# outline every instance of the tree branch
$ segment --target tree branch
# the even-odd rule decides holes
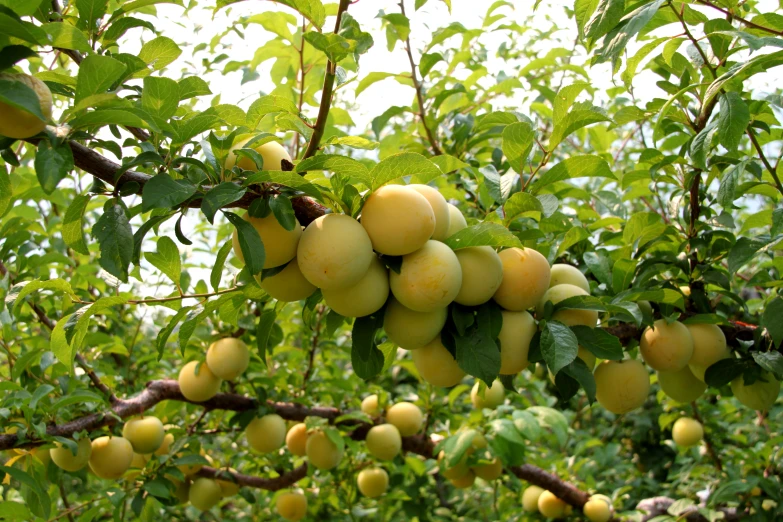
[[[768,159],[766,157],[761,146],[758,141],[755,134],[749,126],[746,131],[763,164],[773,178],[779,191],[783,194],[783,185],[776,172],[776,168],[772,166]]]
[[[741,17],[736,15],[729,11],[721,7],[714,4],[708,0],[696,0],[696,2],[715,9],[747,26],[763,31],[780,36],[783,36],[783,31],[779,31],[774,29],[756,24]]]
[[[329,61],[326,68],[318,116],[314,126],[312,135],[302,159],[306,159],[314,155],[317,151],[324,132],[331,104],[336,74],[336,63]],[[334,34],[339,33],[343,13],[348,9],[349,4],[349,0],[340,0],[335,23]]]

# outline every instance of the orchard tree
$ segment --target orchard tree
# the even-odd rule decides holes
[[[783,207],[781,203],[783,17],[775,0],[577,0],[564,6],[557,2],[388,1],[252,0],[0,0],[0,325],[0,437],[3,520],[545,520],[780,520],[783,515],[780,382],[783,378]],[[479,7],[484,14],[456,21],[451,12]],[[392,70],[392,55],[405,61],[405,71]]]

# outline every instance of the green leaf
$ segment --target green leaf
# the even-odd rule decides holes
[[[424,53],[421,57],[419,64],[419,70],[422,77],[426,77],[429,72],[435,64],[439,62],[444,60],[443,56],[439,53]]]
[[[513,169],[518,173],[522,173],[526,166],[527,159],[533,146],[535,138],[535,131],[531,124],[527,122],[517,122],[506,126],[503,131],[502,138],[502,150]]]
[[[82,346],[87,333],[91,317],[116,306],[122,305],[128,303],[128,296],[119,295],[121,296],[102,297],[93,303],[78,310],[74,313],[64,325],[66,339],[70,344],[71,351],[70,355],[70,359],[61,360],[64,364],[72,366],[75,355]]]
[[[100,249],[99,265],[107,272],[124,282],[128,283],[128,270],[133,252],[133,234],[124,204],[120,201],[112,199],[104,204],[103,213],[92,228],[92,236],[99,241]]]
[[[324,7],[320,0],[272,0],[278,3],[289,6],[297,11],[319,28],[321,28],[325,22],[326,14]],[[219,7],[222,0],[218,0],[218,5]]]
[[[188,313],[192,310],[192,307],[186,306],[179,309],[174,316],[172,316],[168,323],[158,333],[156,337],[155,343],[158,355],[158,361],[162,358],[164,352],[165,346],[173,331],[179,323],[185,316]]]
[[[739,269],[750,261],[757,253],[761,249],[766,246],[769,242],[759,239],[753,239],[745,237],[741,237],[734,245],[729,252],[728,257],[728,268],[730,275],[736,273]]]
[[[216,256],[210,275],[210,282],[214,291],[218,291],[220,284],[223,270],[227,256],[231,251],[233,246],[232,241],[225,241],[223,245],[219,250]]]
[[[557,255],[560,256],[574,245],[586,239],[590,236],[589,232],[585,228],[579,227],[573,227],[567,231],[557,251]]]
[[[727,385],[732,381],[744,373],[746,366],[740,359],[729,358],[718,361],[710,366],[705,373],[705,383],[712,387],[719,388]]]
[[[611,258],[607,255],[605,250],[599,250],[595,252],[586,252],[583,257],[585,263],[596,278],[602,283],[610,287],[612,284],[612,279],[611,270],[612,262]]]
[[[783,356],[777,351],[762,352],[754,351],[752,353],[753,358],[759,366],[765,370],[774,373],[775,378],[779,380],[783,378]]]
[[[224,210],[223,213],[232,225],[236,228],[239,245],[245,261],[246,266],[252,275],[259,274],[263,269],[265,258],[265,248],[258,231],[246,220],[233,213]]]
[[[168,78],[148,76],[144,80],[141,102],[142,108],[154,115],[165,120],[168,119],[174,115],[178,106],[180,99],[180,87],[177,82]]]
[[[725,169],[721,175],[718,193],[716,198],[719,204],[726,209],[734,209],[733,203],[736,198],[736,189],[739,179],[745,171],[748,160],[743,160],[736,164],[732,165]]]
[[[592,371],[583,360],[578,357],[562,369],[563,373],[564,373],[578,382],[585,391],[589,402],[591,405],[595,401],[596,389],[596,383]]]
[[[420,183],[425,183],[442,175],[440,169],[433,163],[420,154],[416,153],[405,152],[389,156],[381,161],[374,167],[370,173],[372,180],[372,186],[373,190],[389,182],[408,176],[416,176]]]
[[[154,31],[155,29],[154,25],[149,22],[133,17],[123,17],[110,24],[108,28],[101,37],[101,41],[105,44],[110,44],[115,42],[129,30],[135,28],[143,27]]]
[[[73,26],[67,23],[57,22],[43,24],[42,27],[49,37],[51,41],[51,47],[75,50],[84,53],[90,53],[92,50],[87,39],[82,32]]]
[[[34,115],[42,121],[48,121],[41,111],[40,100],[34,91],[26,85],[20,82],[0,79],[0,102]]]
[[[568,439],[569,423],[564,414],[559,411],[552,408],[541,406],[533,406],[526,409],[537,418],[540,425],[544,428],[548,428],[553,431],[558,442],[561,448],[565,445]]]
[[[618,338],[600,328],[593,328],[583,325],[571,326],[571,329],[577,337],[578,344],[589,351],[598,358],[609,360],[621,360],[623,357],[623,348]]]
[[[100,109],[84,113],[69,121],[72,128],[77,129],[95,126],[115,125],[148,128],[147,123],[139,116],[135,113],[124,109]]]
[[[207,218],[210,223],[214,223],[214,216],[219,209],[242,198],[246,192],[247,189],[233,182],[223,182],[209,190],[204,196],[201,203],[201,210]]]
[[[554,148],[572,133],[579,129],[592,124],[611,120],[604,110],[598,107],[592,105],[588,102],[584,102],[574,104],[569,113],[563,118],[555,123],[552,133],[550,137],[549,148]]]
[[[578,344],[576,335],[565,325],[557,321],[546,321],[546,325],[542,331],[540,343],[542,355],[552,373],[555,375],[563,368],[576,359],[578,350]]]
[[[750,121],[750,112],[741,95],[735,92],[727,92],[720,95],[720,111],[718,117],[718,142],[730,151],[736,150],[739,145],[741,140]]]
[[[9,475],[27,487],[34,496],[31,500],[36,503],[39,511],[45,519],[50,518],[52,501],[45,490],[41,485],[41,481],[37,480],[27,473],[19,469],[13,468],[9,466],[0,466],[0,472]],[[28,506],[31,503],[27,502]]]
[[[0,71],[11,68],[15,64],[23,60],[38,56],[38,54],[30,48],[23,45],[8,45],[0,49]],[[40,73],[36,74],[37,78]]]
[[[105,15],[107,10],[108,0],[75,0],[75,5],[79,13],[79,19],[82,26],[88,29],[91,34],[97,31],[97,22]]]
[[[353,325],[352,334],[351,362],[356,375],[364,380],[368,380],[374,377],[380,373],[384,364],[384,358],[383,353],[379,350],[375,340],[376,334],[382,323],[382,316],[379,311],[374,314],[369,316],[356,318]]]
[[[466,228],[459,231],[446,239],[444,243],[454,250],[478,246],[505,247],[522,247],[522,244],[516,236],[505,227],[497,223],[488,222],[484,222]]]
[[[252,103],[247,112],[247,125],[252,129],[257,128],[262,118],[269,114],[282,113],[288,113],[297,116],[299,112],[295,103],[289,99],[281,96],[273,95],[267,95],[260,98]]]
[[[625,258],[620,258],[615,261],[612,273],[613,289],[616,294],[628,288],[631,284],[635,276],[638,260]]]
[[[188,200],[196,191],[196,186],[187,179],[182,179],[174,180],[166,173],[162,173],[155,176],[145,183],[142,192],[142,211],[146,212],[155,208],[167,208],[174,207]]]
[[[625,11],[625,4],[624,0],[594,0],[591,2],[578,2],[576,7],[577,13],[581,13],[582,20],[587,15],[585,14],[591,7],[594,11],[593,15],[584,25],[584,38],[590,40],[594,41],[605,35],[610,31],[619,23],[623,16]]]
[[[179,57],[182,52],[178,45],[172,39],[162,36],[160,36],[144,44],[138,54],[138,57],[146,63],[152,66],[154,71],[159,71],[171,63]]]
[[[521,217],[529,215],[538,221],[544,211],[541,201],[530,193],[524,192],[517,192],[510,197],[505,203],[503,207],[505,218],[505,223],[508,224]]]
[[[33,293],[42,290],[51,290],[64,293],[68,295],[72,298],[76,298],[76,295],[67,281],[58,278],[49,280],[37,280],[21,282],[13,286],[5,297],[5,302],[9,307],[13,309],[14,314],[18,313],[19,307],[22,305],[24,298]]]
[[[11,201],[13,196],[13,190],[11,185],[10,176],[9,176],[5,166],[0,166],[0,217],[2,217],[11,205]]]
[[[761,325],[765,327],[774,345],[779,346],[783,340],[783,321],[780,320],[783,318],[783,298],[777,297],[767,304],[764,310],[761,320]]]
[[[178,91],[179,101],[201,96],[212,94],[212,93],[206,81],[197,76],[191,76],[184,78],[178,82]]]
[[[476,323],[466,331],[464,335],[455,335],[454,340],[456,351],[456,360],[460,368],[467,373],[482,380],[490,387],[498,375],[501,365],[500,348],[495,339],[492,315],[489,307],[484,306],[479,309],[479,313],[476,319]],[[500,315],[499,308],[496,315]]]
[[[265,183],[273,183],[296,189],[318,200],[322,199],[321,191],[313,184],[308,181],[302,176],[296,172],[278,171],[261,171],[249,175],[244,182],[244,186]]]
[[[443,174],[446,174],[469,166],[468,164],[454,157],[447,154],[441,154],[441,155],[430,158],[431,162],[437,165]]]
[[[533,194],[538,193],[545,187],[551,184],[568,179],[599,177],[611,179],[616,179],[607,161],[599,156],[593,155],[583,155],[579,156],[572,156],[558,163],[540,176],[538,180],[534,182],[530,189]]]
[[[256,342],[259,356],[266,366],[266,355],[270,348],[270,339],[277,315],[276,311],[273,307],[272,309],[264,309],[259,318],[259,321],[256,330]]]
[[[0,35],[4,36],[17,38],[31,44],[38,45],[47,45],[47,35],[43,30],[32,23],[23,21],[17,16],[9,10],[0,11]]]
[[[361,80],[359,82],[355,90],[355,97],[358,97],[365,90],[373,84],[391,77],[395,77],[400,83],[411,84],[410,78],[407,78],[401,74],[381,72],[370,72]]]
[[[278,222],[285,230],[292,231],[298,226],[293,207],[290,199],[281,195],[269,199],[270,208],[275,217]]]
[[[338,155],[322,154],[305,159],[297,164],[295,170],[296,173],[303,173],[316,170],[326,170],[353,178],[364,184],[369,188],[372,184],[372,179],[366,166],[357,160],[347,157]]]
[[[74,101],[77,104],[81,101],[93,95],[106,92],[109,88],[122,78],[125,73],[127,68],[125,64],[113,58],[95,54],[86,57],[80,65],[78,70],[76,91]]]
[[[48,140],[42,140],[39,144],[37,149],[34,163],[37,177],[42,188],[46,194],[51,194],[55,189],[61,180],[67,177],[74,168],[74,160],[72,150],[66,141],[53,146]]]
[[[617,60],[625,48],[628,42],[646,26],[658,11],[660,7],[664,4],[665,0],[656,0],[650,3],[642,5],[624,18],[627,22],[615,30],[609,32],[605,37],[601,48],[596,50],[594,61],[598,63]]]
[[[311,31],[304,34],[304,39],[314,47],[319,50],[325,53],[328,59],[333,63],[337,63],[351,54],[356,50],[356,41],[347,39],[337,34],[331,33],[323,33]]]
[[[83,229],[84,214],[91,197],[90,195],[76,195],[71,203],[68,207],[65,213],[62,226],[62,236],[65,244],[77,252],[84,255],[89,255],[89,250],[86,243]]]
[[[181,274],[181,261],[179,251],[173,240],[166,236],[158,238],[157,245],[157,253],[149,252],[144,255],[147,261],[157,268],[173,281],[176,286],[179,286]]]
[[[326,141],[323,145],[335,145],[364,150],[374,150],[380,147],[379,143],[360,136],[333,136]]]
[[[4,518],[8,520],[17,520],[24,521],[33,519],[32,515],[26,506],[22,503],[8,500],[8,501],[0,501],[0,512],[3,513]]]

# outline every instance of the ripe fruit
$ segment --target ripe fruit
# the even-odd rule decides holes
[[[303,275],[299,267],[298,261],[295,257],[286,266],[283,270],[271,276],[265,278],[259,282],[259,286],[272,297],[282,302],[295,302],[305,299],[314,293],[317,288],[308,281]]]
[[[688,364],[707,368],[718,361],[729,357],[730,355],[725,336],[723,332],[717,325],[711,324],[690,324],[686,326],[690,333],[693,343],[693,352]]]
[[[589,294],[590,290],[589,282],[582,272],[577,268],[573,266],[565,264],[553,264],[549,273],[551,274],[549,288],[559,285],[567,284],[579,287]]]
[[[703,439],[704,433],[702,424],[694,419],[686,417],[681,417],[675,421],[672,430],[672,438],[677,445],[683,448],[687,448],[698,444]]]
[[[125,478],[129,480],[134,480],[141,474],[141,470],[146,467],[146,465],[149,460],[149,456],[144,455],[134,452],[130,467],[130,470],[125,473]]]
[[[459,462],[448,468],[445,465],[444,458],[445,460],[445,454],[442,450],[438,456],[438,463],[441,475],[450,480],[458,479],[463,477],[471,470],[467,465],[467,453],[461,458]]]
[[[596,399],[602,406],[611,412],[617,414],[626,413],[643,405],[649,393],[650,384],[648,371],[640,361],[630,359],[619,361],[605,361],[599,365],[594,374],[596,385]]]
[[[162,422],[157,417],[151,416],[145,416],[138,418],[129,420],[125,422],[122,433],[124,438],[130,442],[133,448],[134,452],[141,454],[150,454],[158,450],[162,444],[165,434]]]
[[[218,503],[222,498],[222,490],[217,481],[209,478],[201,477],[193,481],[189,489],[189,493],[188,497],[191,504],[198,509],[202,511],[208,511]]]
[[[410,254],[403,256],[399,274],[393,271],[390,275],[390,284],[393,295],[401,304],[415,311],[424,312],[431,312],[444,307],[451,303],[458,294],[462,283],[462,270],[458,259],[454,252],[446,245],[438,241],[430,240],[420,249]]]
[[[373,394],[366,397],[362,400],[361,407],[361,411],[368,415],[372,417],[378,416],[380,414],[379,401],[378,395]]]
[[[397,428],[402,436],[410,436],[419,432],[423,423],[423,414],[419,407],[409,402],[399,402],[390,407],[385,415],[388,422]]]
[[[352,285],[334,289],[323,289],[322,291],[326,304],[337,313],[346,317],[361,317],[370,315],[382,308],[388,298],[389,290],[389,280],[388,271],[378,257],[373,256],[369,268],[361,279]]]
[[[591,372],[595,367],[596,360],[596,356],[588,350],[581,346],[578,346],[578,350],[577,357],[581,359],[586,365]]]
[[[123,437],[103,436],[92,441],[91,453],[89,459],[89,464],[90,468],[98,477],[106,479],[119,479],[130,467],[133,457],[133,448],[130,442]]]
[[[262,417],[254,419],[249,423],[245,431],[246,438],[250,446],[257,451],[263,453],[268,453],[276,451],[282,447],[286,439],[286,428],[285,421],[278,414],[267,414]]]
[[[365,468],[358,473],[357,480],[358,490],[364,495],[370,498],[375,498],[381,496],[387,491],[389,482],[388,472],[381,468]]]
[[[743,405],[752,409],[760,411],[765,411],[769,410],[776,400],[779,394],[781,385],[769,372],[762,371],[760,377],[752,384],[746,386],[743,375],[731,381],[731,388],[734,395]]]
[[[265,258],[263,269],[271,268],[283,265],[294,259],[302,233],[301,227],[297,220],[292,231],[286,230],[272,213],[262,218],[251,217],[248,212],[242,217],[254,226],[264,244]],[[238,234],[235,229],[232,239],[234,253],[243,264],[244,258],[239,243]]]
[[[693,341],[687,327],[678,321],[668,324],[665,320],[661,319],[654,322],[653,327],[647,327],[642,334],[639,347],[640,353],[645,362],[655,370],[664,371],[680,371],[689,361],[693,353]]]
[[[361,222],[371,241],[374,250],[384,255],[399,256],[408,254],[422,247],[432,236],[436,226],[435,215],[429,201],[418,191],[402,185],[386,185],[373,192],[367,199],[362,209]]]
[[[302,274],[312,284],[322,289],[343,288],[356,284],[365,274],[375,256],[370,239],[362,226],[352,217],[341,214],[326,214],[313,221],[302,234],[297,252],[297,261]]]
[[[155,455],[160,456],[167,455],[170,451],[171,445],[174,441],[174,437],[173,434],[167,433],[164,437],[161,446],[154,453]]]
[[[591,522],[608,522],[612,515],[611,505],[605,501],[605,500],[594,495],[587,501],[583,507],[583,512],[585,516]]]
[[[550,279],[550,269],[549,264],[545,257],[535,250],[527,248],[510,248],[500,252],[499,256],[503,266],[503,279],[500,286],[494,295],[495,301],[502,307],[510,311],[523,311],[535,306],[543,296],[549,287]]]
[[[207,364],[196,361],[191,361],[184,366],[180,371],[178,381],[181,392],[186,399],[195,402],[203,402],[212,398],[218,393],[222,380],[213,374],[210,370]]]
[[[498,406],[503,403],[505,396],[505,390],[500,380],[495,380],[489,388],[485,387],[483,397],[479,394],[480,384],[477,380],[472,389],[470,396],[474,408],[479,409],[487,408],[490,409],[494,409]]]
[[[523,509],[528,512],[538,512],[538,500],[541,495],[545,490],[537,486],[531,485],[525,489],[523,493],[522,500]]]
[[[322,431],[316,431],[308,436],[306,447],[306,454],[310,463],[320,470],[330,470],[337,466],[341,460],[343,455],[343,448],[339,447]]]
[[[388,301],[384,316],[384,329],[389,339],[403,349],[414,350],[426,345],[438,336],[447,319],[448,311],[446,307],[436,309],[430,312],[419,312],[409,309],[393,298]]]
[[[232,380],[237,378],[246,370],[249,365],[250,359],[250,353],[245,343],[238,339],[231,337],[227,337],[219,340],[211,344],[206,355],[206,363],[210,370],[216,377],[226,380]]]
[[[216,479],[216,481],[220,487],[222,496],[223,498],[237,495],[240,489],[240,485],[232,480],[230,477],[223,479]],[[228,471],[232,473],[236,473],[236,470],[233,468],[228,468]],[[227,476],[226,474],[221,476]]]
[[[503,276],[503,266],[498,255],[493,248],[486,246],[481,246],[461,249],[456,251],[456,255],[462,269],[462,281],[460,289],[454,301],[460,304],[468,306],[474,306],[482,304],[490,300],[502,282]]]
[[[559,518],[564,516],[566,512],[567,504],[556,496],[551,492],[545,489],[538,498],[538,510],[544,517],[551,518]]]
[[[502,315],[502,327],[498,338],[500,343],[501,361],[500,375],[513,375],[528,367],[528,355],[530,343],[537,330],[537,326],[532,316],[527,311],[511,312],[503,310]]]
[[[402,442],[399,430],[394,425],[386,423],[372,427],[367,434],[366,439],[367,448],[370,454],[381,460],[392,460],[401,452]]]
[[[446,239],[450,222],[450,213],[448,205],[445,199],[438,190],[427,185],[419,184],[412,184],[407,187],[416,191],[426,198],[432,209],[435,219],[435,227],[431,237],[434,240],[441,241]]]
[[[187,503],[189,500],[189,495],[190,483],[187,479],[184,481],[179,481],[179,480],[167,477],[175,486],[174,496],[179,502],[181,504]]]
[[[658,371],[658,380],[661,388],[667,396],[681,403],[688,403],[694,401],[703,394],[707,387],[705,383],[696,378],[688,365],[682,369],[675,372]]]
[[[51,459],[58,467],[66,471],[73,472],[83,469],[88,464],[92,449],[91,441],[87,437],[80,439],[77,443],[77,452],[75,456],[68,447],[57,443],[56,447],[49,450]]]
[[[468,469],[468,470],[465,474],[458,478],[450,479],[449,480],[454,487],[458,489],[466,489],[470,487],[475,483],[476,475],[472,469]]]
[[[16,139],[24,139],[34,136],[44,130],[47,122],[28,112],[0,101],[0,135]],[[45,83],[35,77],[25,74],[16,74],[2,73],[0,77],[0,81],[17,82],[33,90],[38,97],[41,114],[45,117],[45,120],[50,120],[52,115],[52,95]]]
[[[286,492],[277,497],[276,504],[276,513],[288,521],[296,522],[304,518],[307,513],[307,500],[304,494],[296,492]]]
[[[539,320],[543,319],[545,310],[546,303],[551,301],[553,305],[571,297],[590,295],[580,287],[568,284],[560,284],[549,288],[539,302],[536,308],[536,315]],[[598,320],[598,312],[591,310],[569,309],[556,311],[552,316],[552,320],[557,320],[568,326],[584,325],[590,327],[595,327]]]
[[[447,238],[451,236],[457,232],[467,227],[467,223],[465,218],[461,211],[455,206],[449,203],[447,203],[449,210],[449,225],[446,236]]]
[[[285,438],[285,442],[288,449],[293,455],[300,456],[305,456],[306,452],[307,432],[307,426],[303,423],[298,423],[289,429]]]
[[[279,143],[275,141],[271,141],[258,146],[253,146],[254,150],[260,154],[263,160],[263,164],[260,170],[282,170],[282,160],[284,159],[290,162],[291,158],[285,148]],[[245,170],[249,170],[256,171],[258,168],[253,160],[245,156],[241,157],[238,162],[235,154],[229,153],[226,159],[225,167],[227,171],[233,168],[235,164]],[[233,146],[231,150],[244,148],[249,139],[245,139]]]
[[[490,463],[477,465],[471,468],[477,477],[481,478],[486,481],[492,481],[497,479],[501,476],[503,469],[502,462],[496,456]]]
[[[465,373],[458,365],[456,361],[449,351],[441,344],[440,335],[431,342],[422,348],[411,351],[413,361],[422,379],[427,382],[436,386],[449,387],[453,386],[460,382],[465,375]]]

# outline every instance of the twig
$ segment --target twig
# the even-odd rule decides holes
[[[61,496],[62,502],[63,500],[63,505],[66,509],[65,513],[67,517],[70,522],[74,522],[74,519],[70,510],[70,506],[68,501],[66,492],[62,481],[59,481],[58,485]]]
[[[306,391],[307,385],[313,369],[314,365],[315,354],[317,350],[319,342],[320,333],[322,326],[322,320],[326,307],[323,305],[319,305],[317,311],[316,320],[309,353],[309,362],[303,378],[302,391],[303,395]]]
[[[783,185],[774,168],[766,157],[757,139],[755,134],[749,126],[746,131],[763,164],[773,178],[779,191],[783,194]]]
[[[723,466],[721,460],[714,447],[709,437],[705,432],[703,439],[708,453],[713,461],[718,471],[721,472],[723,471]],[[692,401],[691,403],[694,419],[704,426],[704,421],[700,414],[699,410],[695,401]]]
[[[210,410],[207,408],[205,408],[199,417],[188,427],[187,432],[188,435],[193,435],[198,426],[203,419],[207,414]]]
[[[306,29],[306,19],[303,17],[302,21],[301,42],[300,46],[297,50],[299,55],[300,77],[298,108],[299,115],[301,114],[303,106],[306,73],[307,72],[304,67],[304,53],[305,41],[304,36]],[[300,147],[300,135],[298,131],[295,135],[295,149],[294,158],[299,157]]]
[[[715,9],[747,26],[773,34],[780,36],[783,36],[783,31],[779,31],[768,27],[762,26],[747,20],[729,11],[714,4],[708,0],[696,0],[696,2]]]

